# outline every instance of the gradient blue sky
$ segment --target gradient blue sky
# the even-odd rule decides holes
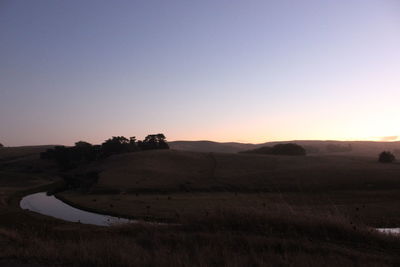
[[[148,133],[164,132],[169,140],[193,140],[206,139],[218,141],[263,142],[274,140],[305,139],[378,140],[381,136],[400,136],[400,2],[395,0],[344,0],[340,1],[314,0],[273,1],[261,0],[143,1],[13,0],[0,0],[0,141],[6,145],[69,144],[82,139],[96,144],[113,135],[136,136],[141,139]]]

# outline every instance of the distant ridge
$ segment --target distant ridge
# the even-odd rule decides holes
[[[252,148],[256,145],[251,144],[232,142],[226,142],[222,143],[218,142],[203,140],[198,141],[178,141],[168,142],[168,143],[172,149],[189,151],[206,152],[213,152],[234,153]]]
[[[271,146],[282,143],[295,143],[305,147],[309,154],[342,154],[368,156],[374,156],[385,150],[393,151],[400,158],[400,141],[387,142],[377,141],[347,141],[325,140],[301,140],[279,141],[269,142],[257,144],[233,142],[217,142],[205,140],[201,140],[199,141],[175,141],[169,142],[171,149],[189,151],[206,152],[229,153],[236,153],[241,151],[255,149],[264,146]]]

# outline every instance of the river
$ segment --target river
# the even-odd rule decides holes
[[[103,226],[109,226],[114,224],[129,223],[135,222],[135,220],[131,220],[123,218],[95,213],[82,210],[71,206],[58,199],[52,195],[48,195],[44,192],[24,196],[20,202],[20,207],[24,209],[39,213],[45,215],[72,222],[79,222],[85,224],[89,224]]]
[[[71,206],[58,199],[52,195],[48,195],[44,192],[41,192],[25,196],[21,201],[20,206],[21,208],[67,221],[74,222],[79,222],[85,224],[89,224],[103,226],[108,226],[116,224],[136,222],[133,220],[106,215],[85,211]],[[375,228],[380,232],[388,234],[400,234],[400,228]]]

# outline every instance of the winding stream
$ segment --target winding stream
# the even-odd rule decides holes
[[[135,222],[135,220],[131,220],[117,217],[90,212],[78,209],[67,204],[58,199],[54,196],[50,196],[43,192],[42,192],[24,196],[20,202],[20,207],[24,209],[39,213],[45,215],[72,222],[79,222],[85,224],[89,224],[103,226],[109,226],[114,224],[129,223]]]
[[[399,235],[400,233],[400,228],[376,228],[376,230],[378,230],[380,232],[388,234],[394,234]]]
[[[82,210],[71,206],[65,203],[53,196],[48,195],[44,192],[41,192],[25,196],[20,202],[20,208],[39,213],[45,215],[72,222],[77,222],[102,226],[109,226],[114,224],[129,223],[136,222],[133,220],[95,213]],[[400,234],[400,228],[375,228],[380,232],[387,234]]]

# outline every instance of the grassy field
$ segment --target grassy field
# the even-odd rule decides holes
[[[306,211],[323,212],[336,212],[354,221],[377,227],[387,227],[400,225],[400,205],[396,205],[400,200],[400,164],[379,164],[374,158],[343,156],[318,156],[296,157],[209,153],[174,151],[148,151],[114,156],[102,162],[94,164],[85,170],[100,170],[100,176],[98,184],[94,186],[89,194],[82,194],[75,192],[65,192],[60,195],[82,207],[87,206],[104,212],[117,213],[133,217],[173,220],[180,216],[205,214],[216,209],[252,208],[267,211],[272,208],[286,206],[299,213]]]
[[[59,195],[79,206],[146,219],[172,220],[173,224],[152,224],[140,223],[122,226],[100,227],[66,222],[19,209],[18,200],[24,191],[58,181],[55,164],[45,161],[38,162],[37,154],[1,161],[0,168],[1,207],[0,212],[0,266],[31,266],[136,266],[322,266],[400,266],[400,238],[375,232],[370,226],[399,226],[399,177],[400,166],[396,164],[377,164],[373,158],[354,157],[286,157],[165,151],[153,151],[119,155],[77,170],[83,172],[90,170],[101,170],[99,182],[89,194],[67,191]]]
[[[234,154],[222,153],[206,153],[175,151],[149,151],[118,155],[88,166],[87,169],[100,171],[100,179],[93,191],[145,192],[202,191],[234,191],[295,192],[325,192],[333,190],[371,190],[400,189],[400,164],[379,164],[375,158],[344,156],[312,156],[300,157]]]
[[[328,195],[311,195],[303,193],[223,193],[219,192],[211,193],[181,193],[159,194],[124,194],[120,195],[112,194],[98,194],[86,195],[73,192],[61,193],[63,197],[81,207],[89,207],[104,213],[127,215],[129,217],[166,221],[174,221],[180,217],[206,215],[216,210],[231,209],[253,209],[265,212],[282,208],[287,209],[299,216],[305,212],[313,212],[317,214],[328,212],[338,214],[347,218],[352,221],[375,227],[398,227],[400,223],[400,208],[398,204],[400,200],[400,190],[388,190],[380,192],[362,192],[358,191],[344,192],[333,192]]]
[[[47,146],[32,146],[12,147],[4,147],[0,148],[0,161],[6,161],[14,159],[19,159],[26,158],[31,156],[36,157],[38,157],[38,154],[47,150],[48,149],[54,147],[50,145]]]

